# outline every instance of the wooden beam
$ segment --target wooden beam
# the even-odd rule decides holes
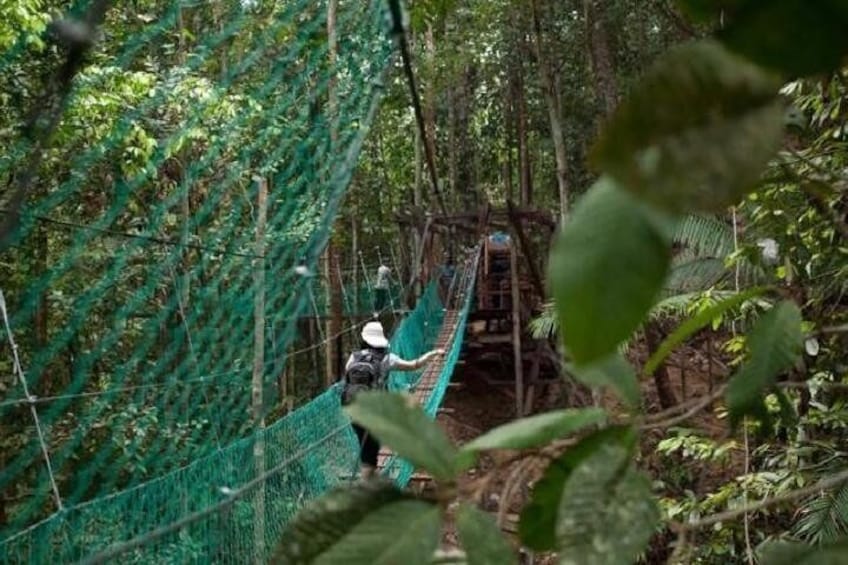
[[[522,331],[521,324],[520,291],[518,277],[518,267],[517,254],[515,246],[510,246],[511,289],[512,291],[512,320],[515,381],[516,417],[522,417],[524,413],[524,400],[523,365],[522,354],[521,335]]]

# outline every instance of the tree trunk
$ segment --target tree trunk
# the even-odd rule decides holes
[[[514,201],[514,192],[512,179],[513,169],[512,149],[513,145],[513,117],[514,111],[512,107],[512,101],[514,84],[511,75],[507,87],[504,89],[503,98],[504,146],[503,181],[507,201]]]
[[[514,91],[516,110],[516,133],[518,144],[518,155],[520,202],[524,206],[529,206],[532,201],[533,188],[532,179],[532,166],[528,141],[527,112],[523,75],[520,61],[516,70]]]
[[[618,92],[613,62],[610,50],[608,33],[604,16],[604,4],[598,0],[584,0],[584,15],[586,24],[587,50],[591,70],[594,78],[596,95],[600,97],[603,103],[606,117],[610,115],[614,110],[617,104]]]
[[[454,103],[456,114],[456,149],[458,153],[455,191],[461,196],[460,205],[467,209],[473,209],[477,207],[477,193],[474,176],[474,155],[473,144],[470,138],[471,99],[473,92],[473,84],[476,70],[470,66],[465,66],[459,86],[455,91]]]
[[[267,212],[267,184],[265,179],[259,179],[257,183],[257,220],[255,250],[256,256],[254,270],[254,354],[252,378],[252,411],[256,433],[253,450],[255,469],[255,478],[265,474],[264,430],[265,426],[264,411],[264,388],[265,302],[265,248],[264,244]],[[254,553],[256,563],[265,563],[265,486],[263,482],[258,486],[254,496]]]
[[[567,155],[562,126],[559,95],[556,83],[543,41],[538,4],[538,0],[531,0],[531,7],[535,39],[535,47],[541,85],[547,108],[551,131],[555,152],[557,181],[560,205],[560,224],[564,225],[568,215],[569,197],[570,188],[568,180],[568,174]]]
[[[35,315],[35,340],[38,350],[41,351],[47,346],[48,338],[48,291],[40,293],[36,306]],[[35,243],[36,247],[35,268],[36,276],[40,279],[47,274],[48,264],[48,233],[45,226],[42,222],[35,230]],[[49,389],[49,383],[45,383],[46,387],[45,390]]]
[[[353,294],[352,305],[352,314],[357,316],[360,311],[359,296],[359,272],[357,258],[359,253],[358,232],[357,211],[355,208],[351,214],[351,259],[352,281]]]
[[[433,28],[428,24],[425,36],[425,44],[427,65],[431,72],[431,77],[428,82],[423,111],[424,125],[426,138],[422,141],[427,145],[430,155],[436,156],[436,93],[435,84],[432,76],[436,58],[436,49]],[[433,193],[432,198],[437,197]]]
[[[342,282],[339,277],[338,250],[331,238],[325,251],[324,273],[327,284],[327,303],[326,346],[325,385],[328,389],[339,378],[341,351],[340,344],[343,313],[342,292]],[[329,0],[327,10],[328,54],[330,67],[332,71],[331,79],[328,84],[329,111],[330,117],[331,155],[334,156],[338,139],[338,122],[337,109],[338,105],[336,89],[335,70],[337,59],[336,14],[339,0]]]
[[[655,371],[653,377],[661,409],[665,410],[677,405],[677,399],[674,392],[667,366],[664,362]],[[648,322],[645,327],[646,344],[650,353],[656,351],[663,339],[663,332],[656,322]]]

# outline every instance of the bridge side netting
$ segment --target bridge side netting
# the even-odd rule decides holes
[[[208,4],[176,1],[134,3],[136,14],[124,5],[106,14],[100,41],[75,79],[50,144],[41,149],[16,128],[0,127],[0,179],[12,185],[27,172],[34,173],[17,221],[0,254],[0,284],[10,322],[0,332],[0,563],[51,563],[72,561],[219,503],[227,490],[246,484],[257,472],[252,451],[257,436],[251,398],[257,317],[265,334],[259,366],[267,412],[274,403],[299,316],[310,308],[308,288],[379,101],[392,50],[385,0],[339,0],[336,22],[337,54],[329,53],[326,0],[241,1]],[[240,562],[254,558],[250,497],[121,558],[139,562]],[[337,466],[347,468],[353,457],[349,433],[331,433],[343,420],[332,392],[311,404],[314,418],[300,411],[264,432],[267,470],[323,438],[322,449],[340,453]],[[305,497],[321,491],[336,473],[316,451],[267,482],[266,526],[271,537]],[[14,85],[14,74],[29,64],[26,48],[16,45],[0,55],[0,80]],[[15,207],[6,190],[0,196],[1,219]],[[267,212],[263,221],[258,195],[267,186]],[[91,2],[80,0],[72,12],[82,13]]]

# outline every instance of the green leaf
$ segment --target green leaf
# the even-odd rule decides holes
[[[670,264],[670,230],[665,218],[659,216],[627,193],[621,190],[609,178],[602,178],[577,205],[571,219],[565,226],[551,255],[549,277],[558,313],[560,330],[564,343],[576,364],[581,365],[601,359],[614,352],[618,344],[629,337],[638,326],[656,300]]]
[[[743,195],[753,188],[766,164],[779,148],[782,137],[783,106],[778,97],[779,81],[756,66],[730,53],[715,41],[702,41],[673,49],[648,72],[617,110],[594,148],[593,159],[598,166],[616,178],[624,188],[662,208],[673,211],[721,211],[739,201]]]
[[[641,394],[637,377],[634,368],[620,353],[617,352],[605,358],[584,367],[568,366],[569,370],[577,380],[591,387],[595,388],[607,386],[616,391],[629,407],[638,408],[641,403]]]
[[[353,420],[368,430],[382,443],[388,446],[398,455],[418,467],[425,469],[437,480],[448,481],[455,479],[457,452],[439,426],[433,421],[418,406],[410,407],[400,395],[382,392],[365,392],[357,396],[353,404],[345,409]]]
[[[519,536],[523,544],[536,551],[552,551],[556,545],[556,524],[559,507],[565,485],[572,472],[581,462],[603,446],[611,443],[631,450],[636,440],[636,434],[631,427],[615,426],[598,431],[588,436],[551,463],[540,480],[534,485],[530,500],[521,513],[519,524]]]
[[[819,0],[813,3],[808,0],[784,0],[776,1],[748,0],[743,3],[718,36],[728,48],[761,65],[787,73],[791,78],[830,71],[838,69],[848,51],[848,4],[843,0]]]
[[[438,546],[441,530],[441,515],[439,507],[433,504],[414,500],[406,500],[389,504],[370,514],[357,525],[341,540],[313,562],[316,565],[429,565]]]
[[[602,446],[583,461],[572,473],[565,485],[560,503],[556,530],[560,564],[599,565],[632,563],[647,546],[660,519],[659,508],[651,492],[651,484],[649,478],[631,468],[631,451],[620,446],[606,444]]]
[[[338,488],[315,500],[300,510],[281,538],[271,562],[282,565],[287,564],[312,563],[318,556],[328,550],[365,518],[369,514],[389,504],[411,499],[410,495],[404,493],[396,488],[393,483],[377,481]]]
[[[491,516],[473,506],[464,503],[461,504],[457,513],[456,524],[460,540],[466,553],[467,563],[471,565],[507,565],[517,563],[516,555]]]
[[[606,413],[603,409],[593,408],[585,409],[566,409],[549,412],[517,420],[495,428],[479,437],[462,447],[462,451],[469,451],[474,452],[495,449],[526,449],[546,445],[552,440],[566,436],[588,426],[605,422]]]
[[[729,411],[733,422],[738,422],[744,415],[759,415],[766,412],[762,396],[765,390],[770,387],[780,373],[789,369],[794,365],[803,347],[802,319],[801,312],[792,301],[784,301],[774,307],[760,318],[750,332],[747,339],[750,352],[749,358],[731,379],[726,394]]]
[[[848,562],[848,540],[842,540],[835,543],[815,546],[798,543],[782,542],[773,542],[765,544],[759,561],[760,565],[841,565]]]
[[[695,333],[710,324],[713,319],[742,304],[748,300],[765,292],[766,288],[753,288],[734,295],[715,304],[703,310],[677,327],[674,332],[665,339],[647,361],[643,369],[643,374],[650,377],[653,373],[674,349]]]

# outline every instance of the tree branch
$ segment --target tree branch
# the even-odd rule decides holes
[[[753,512],[775,505],[812,495],[824,490],[839,486],[848,480],[848,469],[810,486],[788,492],[778,496],[766,498],[752,504],[748,504],[738,508],[718,513],[690,523],[672,522],[671,528],[681,533],[698,529],[733,519],[746,513]]]
[[[683,403],[656,414],[651,415],[645,418],[645,422],[640,427],[644,430],[659,429],[673,426],[690,418],[711,405],[723,395],[726,389],[726,385],[723,385],[708,396]],[[674,415],[683,412],[683,413],[677,416]]]

